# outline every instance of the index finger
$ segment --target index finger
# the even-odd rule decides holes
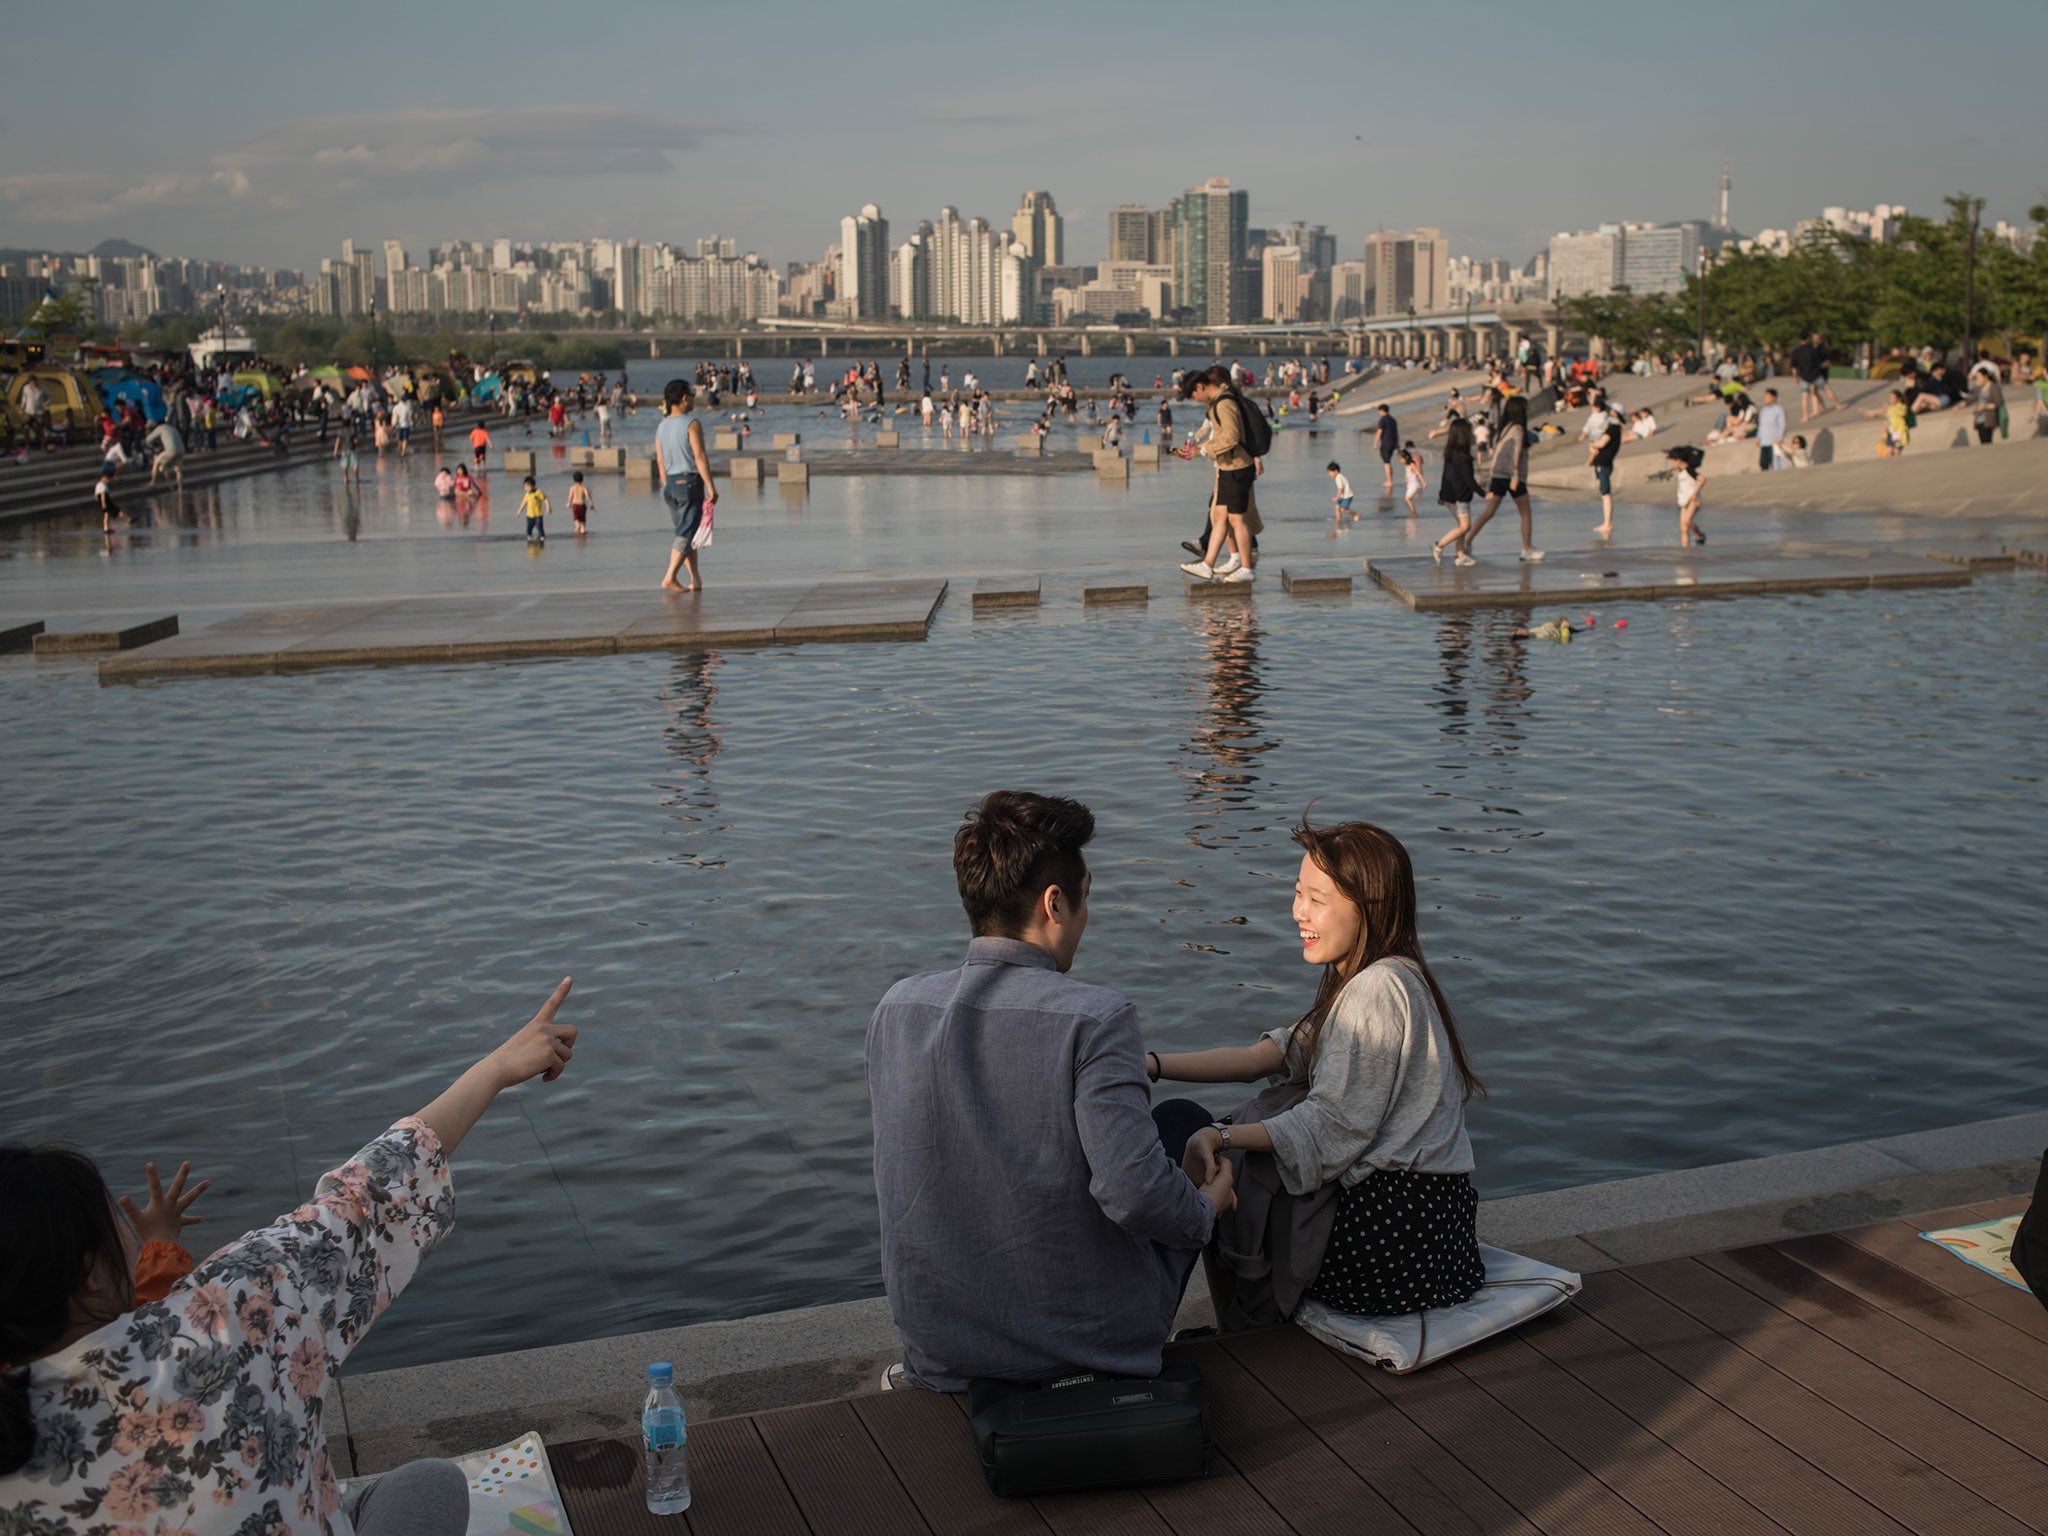
[[[536,1018],[543,1022],[551,1022],[556,1011],[569,994],[573,984],[573,977],[564,977],[538,1011]]]

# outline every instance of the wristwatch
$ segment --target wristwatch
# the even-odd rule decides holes
[[[1231,1150],[1230,1136],[1231,1126],[1226,1122],[1216,1122],[1212,1128],[1217,1129],[1221,1136],[1220,1146],[1222,1150]]]

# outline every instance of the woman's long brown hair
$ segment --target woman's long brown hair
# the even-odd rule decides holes
[[[1442,1019],[1467,1100],[1487,1091],[1468,1063],[1452,1011],[1424,957],[1419,939],[1415,885],[1410,857],[1398,839],[1380,826],[1363,822],[1346,822],[1319,828],[1310,824],[1305,813],[1292,838],[1361,912],[1360,934],[1349,956],[1326,965],[1313,1005],[1293,1026],[1292,1040],[1301,1046],[1304,1059],[1313,1061],[1325,1022],[1342,988],[1371,964],[1392,956],[1408,960],[1419,970]]]

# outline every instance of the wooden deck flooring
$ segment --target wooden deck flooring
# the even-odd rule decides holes
[[[1576,1304],[1410,1377],[1398,1378],[1340,1356],[1293,1328],[1182,1346],[1208,1380],[1219,1448],[1207,1477],[1189,1484],[1105,1494],[1000,1501],[984,1489],[960,1399],[910,1390],[703,1423],[691,1429],[693,1507],[682,1520],[645,1512],[636,1444],[600,1439],[550,1448],[576,1536],[985,1533],[1227,1533],[1585,1533],[1827,1533],[2048,1533],[2048,1308],[1918,1238],[1917,1232],[2020,1211],[2021,1198],[1810,1238],[1592,1275]]]

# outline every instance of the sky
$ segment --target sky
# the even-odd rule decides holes
[[[1351,258],[1372,228],[1440,227],[1455,254],[1527,258],[1555,232],[1612,220],[1708,217],[1727,160],[1737,228],[1786,227],[1826,206],[1891,202],[1939,215],[1943,196],[1967,189],[2014,223],[2048,196],[2048,146],[2038,133],[2048,0],[1974,0],[1962,11],[1921,0],[1631,1],[1442,0],[1399,6],[1314,0],[1089,0],[889,0],[553,3],[284,5],[223,0],[195,9],[78,0],[9,17],[9,87],[0,97],[0,247],[79,249],[119,236],[168,254],[312,269],[347,236],[373,248],[397,236],[419,264],[432,244],[455,239],[624,237],[681,242],[723,233],[775,263],[821,257],[843,215],[875,201],[900,239],[947,204],[1005,227],[1026,188],[1050,190],[1066,220],[1069,263],[1102,258],[1110,209],[1125,201],[1157,206],[1212,175],[1249,190],[1253,225],[1298,219],[1327,225]]]

